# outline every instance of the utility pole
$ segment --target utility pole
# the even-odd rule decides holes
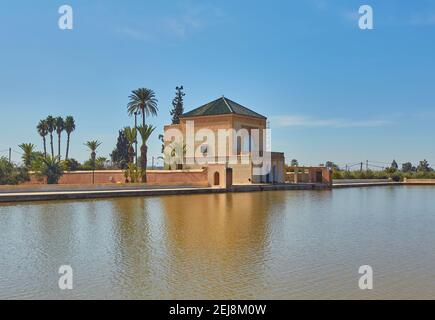
[[[369,161],[367,159],[366,161],[366,172],[368,172],[369,165]]]
[[[9,158],[9,163],[11,163],[11,148],[9,148],[9,153],[8,160]]]
[[[361,173],[363,170],[363,163],[362,161],[360,165],[361,165],[360,168]]]

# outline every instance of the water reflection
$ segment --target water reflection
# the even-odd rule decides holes
[[[123,299],[272,298],[430,298],[435,296],[435,286],[432,281],[435,275],[434,232],[435,220],[433,188],[390,188],[356,189],[313,192],[274,192],[130,198],[95,201],[55,202],[0,206],[0,298],[119,298]],[[369,294],[357,289],[358,267],[363,264],[373,264],[377,277],[377,290]],[[74,270],[75,290],[60,293],[57,286],[59,265],[70,264]]]

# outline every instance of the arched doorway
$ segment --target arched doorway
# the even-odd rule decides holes
[[[220,176],[219,172],[215,172],[214,175],[214,186],[219,186],[220,184]]]

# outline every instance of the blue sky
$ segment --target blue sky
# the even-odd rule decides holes
[[[236,1],[108,1],[16,1],[0,2],[0,133],[0,151],[11,147],[16,150],[21,142],[32,142],[43,148],[35,129],[38,120],[49,115],[72,115],[76,118],[77,130],[72,137],[71,156],[82,161],[89,157],[83,142],[96,138],[103,142],[99,155],[108,156],[116,142],[118,129],[133,123],[125,111],[130,90],[147,86],[155,91],[159,100],[159,117],[148,120],[161,131],[163,125],[170,122],[169,112],[176,85],[183,84],[186,92],[185,106],[186,111],[224,95],[269,117],[271,123],[273,149],[285,152],[289,162],[293,157],[307,165],[316,165],[331,160],[341,164],[367,160],[380,161],[416,162],[425,158],[435,166],[435,150],[432,146],[435,127],[435,2],[427,0],[411,1],[376,0]],[[74,10],[74,31],[63,31],[58,28],[58,9],[63,4],[70,4]],[[358,29],[358,7],[366,3],[373,7],[375,30]],[[159,155],[160,145],[157,132],[150,142],[150,157]],[[14,161],[20,156],[14,153]]]

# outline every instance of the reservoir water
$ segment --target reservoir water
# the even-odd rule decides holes
[[[0,299],[285,299],[435,299],[435,187],[385,187],[340,189],[329,191],[284,191],[151,197],[145,198],[122,198],[106,200],[47,202],[0,205]],[[374,290],[361,290],[358,285],[359,275],[358,270],[361,265],[369,265],[373,268]],[[73,290],[61,291],[58,286],[59,268],[63,265],[70,265],[73,270]]]

